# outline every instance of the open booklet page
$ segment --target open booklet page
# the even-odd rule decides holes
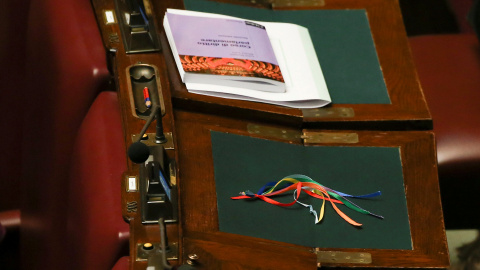
[[[312,43],[307,29],[297,25],[285,23],[276,23],[252,21],[255,23],[265,26],[278,64],[282,72],[282,76],[285,82],[285,92],[279,93],[260,91],[249,88],[221,85],[216,85],[206,82],[192,82],[184,81],[189,92],[206,95],[234,99],[246,100],[280,105],[289,107],[302,108],[312,108],[324,106],[331,102],[330,96]],[[233,17],[215,14],[180,10],[169,9],[167,13],[196,16],[209,18],[238,19]],[[164,20],[164,24],[169,41],[171,45],[173,54],[176,59],[180,73],[182,73],[181,60],[180,62],[179,55],[171,41],[172,37],[169,29],[168,20]]]

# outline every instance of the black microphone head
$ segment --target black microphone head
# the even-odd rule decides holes
[[[150,154],[150,151],[148,146],[141,142],[135,142],[130,145],[130,146],[128,150],[128,155],[131,161],[135,163],[144,163],[148,158]]]

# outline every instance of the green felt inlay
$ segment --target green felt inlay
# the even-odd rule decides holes
[[[355,147],[303,146],[231,134],[212,131],[211,135],[216,187],[219,224],[220,231],[312,247],[333,248],[353,248],[400,249],[411,250],[412,246],[399,147]],[[288,208],[275,206],[259,200],[231,200],[231,196],[238,196],[239,192],[249,190],[256,193],[266,182],[277,181],[290,174],[305,174],[322,184],[333,189],[350,194],[364,194],[381,190],[382,196],[371,199],[351,199],[358,205],[374,213],[385,216],[384,220],[356,212],[342,205],[338,205],[342,211],[356,221],[364,225],[360,228],[354,227],[337,215],[330,204],[326,205],[325,218],[320,224],[314,224],[314,218],[307,208],[297,204]],[[303,195],[299,201],[314,205],[315,211],[320,209],[321,201]],[[290,193],[277,199],[283,202],[291,202],[294,194]]]
[[[308,28],[333,102],[337,104],[391,104],[388,93],[379,63],[365,10],[284,10],[276,11],[267,9],[236,5],[203,0],[184,0],[185,8],[190,10],[222,14],[259,21],[288,22],[297,24]]]

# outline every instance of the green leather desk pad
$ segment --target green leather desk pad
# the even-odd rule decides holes
[[[288,22],[308,27],[333,103],[338,104],[391,104],[378,59],[367,16],[366,11],[362,9],[346,10],[274,10],[202,0],[184,0],[185,8],[191,10],[221,14],[259,21]]]
[[[304,146],[213,131],[211,135],[216,187],[219,225],[219,231],[313,247],[336,248],[402,249],[411,251],[412,247],[399,147],[350,147],[328,146]],[[330,204],[326,204],[324,221],[314,225],[314,218],[307,208],[297,204],[289,208],[285,208],[269,204],[260,200],[233,200],[229,198],[238,195],[240,191],[250,190],[254,193],[267,182],[276,181],[290,174],[305,174],[327,187],[350,194],[364,194],[381,190],[382,196],[370,199],[351,199],[358,205],[374,213],[384,216],[383,220],[368,215],[364,215],[340,205],[342,211],[356,221],[364,225],[360,228],[354,227],[337,215]],[[302,196],[300,202],[312,204],[318,212],[322,201]],[[290,194],[277,199],[283,202],[291,202],[294,195]]]

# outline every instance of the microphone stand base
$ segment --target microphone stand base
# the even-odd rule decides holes
[[[165,142],[162,142],[158,143],[156,137],[155,139],[156,135],[155,133],[145,133],[149,136],[147,140],[140,141],[148,146],[154,146],[159,144],[163,144],[163,147],[167,150],[174,150],[173,137],[171,132],[166,132],[165,134],[164,132],[165,138]],[[139,136],[138,134],[134,134],[131,136],[132,142],[134,142],[138,141]]]

